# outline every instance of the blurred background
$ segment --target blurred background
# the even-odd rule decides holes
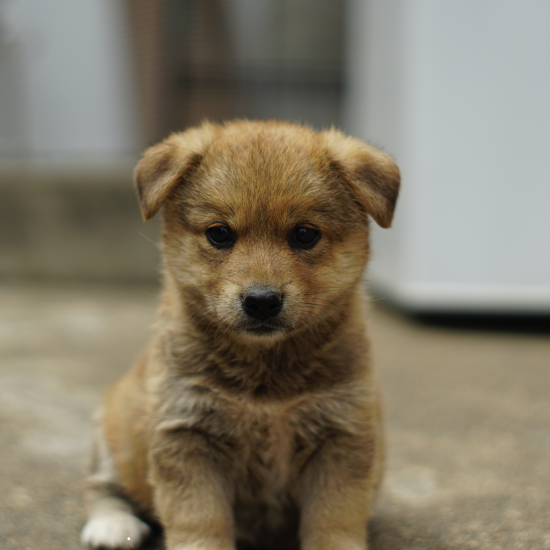
[[[344,29],[346,24],[347,4],[332,0],[82,0],[77,3],[66,0],[0,0],[0,231],[1,237],[0,276],[15,278],[52,278],[84,280],[156,281],[159,255],[148,239],[157,240],[158,220],[143,227],[131,185],[132,170],[140,151],[171,133],[207,119],[221,121],[237,117],[290,119],[320,128],[343,125],[343,108],[346,80]]]
[[[221,121],[237,117],[289,119],[320,129],[334,125],[370,141],[393,155],[403,171],[403,189],[392,231],[375,231],[375,252],[369,276],[374,291],[413,311],[433,311],[550,313],[550,184],[546,163],[550,142],[549,3],[544,0],[463,2],[352,0],[129,0],[0,0],[0,275],[6,277],[106,280],[153,280],[156,276],[158,258],[148,239],[156,240],[157,225],[141,226],[130,186],[131,169],[140,151],[172,132],[207,119]]]
[[[0,424],[0,548],[8,550],[76,550],[84,516],[78,489],[90,449],[90,416],[106,386],[123,373],[147,340],[158,299],[159,219],[143,224],[132,186],[132,171],[141,151],[170,133],[208,118],[216,122],[237,117],[289,119],[319,129],[334,125],[394,155],[402,171],[403,184],[392,229],[373,228],[373,255],[368,275],[373,296],[370,329],[375,360],[384,386],[389,451],[386,481],[370,527],[371,550],[550,549],[550,375],[550,170],[550,4],[549,0],[143,0],[0,0]],[[161,539],[146,548],[161,550]]]

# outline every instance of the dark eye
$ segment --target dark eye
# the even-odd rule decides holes
[[[317,243],[321,236],[320,231],[312,227],[304,225],[296,227],[293,232],[291,238],[291,246],[304,249],[308,249],[313,247]]]
[[[222,225],[215,225],[210,227],[206,231],[206,235],[211,244],[219,248],[223,248],[228,247],[234,244],[234,240],[233,235],[231,231],[228,226]]]

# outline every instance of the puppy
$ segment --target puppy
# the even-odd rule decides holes
[[[136,168],[135,181],[143,218],[148,221],[163,206],[164,289],[153,337],[139,361],[108,392],[97,420],[93,474],[86,480],[85,497],[90,518],[82,531],[82,543],[97,548],[137,548],[151,531],[143,517],[156,518],[163,526],[168,550],[229,550],[237,548],[324,550],[366,550],[367,522],[381,478],[384,454],[379,391],[370,356],[361,281],[369,255],[369,215],[382,227],[390,227],[400,182],[399,171],[389,155],[333,129],[319,133],[289,123],[237,121],[223,125],[206,124],[171,136],[146,151]]]

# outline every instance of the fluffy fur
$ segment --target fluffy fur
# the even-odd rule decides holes
[[[222,125],[206,124],[169,137],[146,151],[136,168],[135,180],[143,218],[150,219],[163,206],[164,289],[153,337],[140,359],[108,392],[97,425],[94,473],[87,479],[85,493],[90,518],[82,533],[83,544],[112,548],[136,548],[149,533],[143,517],[157,518],[164,528],[168,550],[226,550],[252,547],[312,550],[366,550],[367,522],[382,475],[383,447],[379,390],[370,357],[361,280],[369,256],[368,215],[384,228],[390,226],[399,187],[399,171],[391,158],[373,147],[334,130],[319,133],[288,123],[239,121]],[[252,292],[269,292],[277,299],[278,314],[267,319],[254,318],[243,304]],[[207,236],[210,227],[222,225],[232,231],[230,246],[214,246]],[[313,228],[321,238],[312,247],[300,247],[294,241],[297,227]]]

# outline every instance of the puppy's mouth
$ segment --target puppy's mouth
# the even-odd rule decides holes
[[[267,335],[272,334],[283,329],[284,328],[281,323],[269,322],[265,322],[252,323],[254,324],[248,323],[243,327],[244,331],[250,334],[261,336],[262,335]]]

